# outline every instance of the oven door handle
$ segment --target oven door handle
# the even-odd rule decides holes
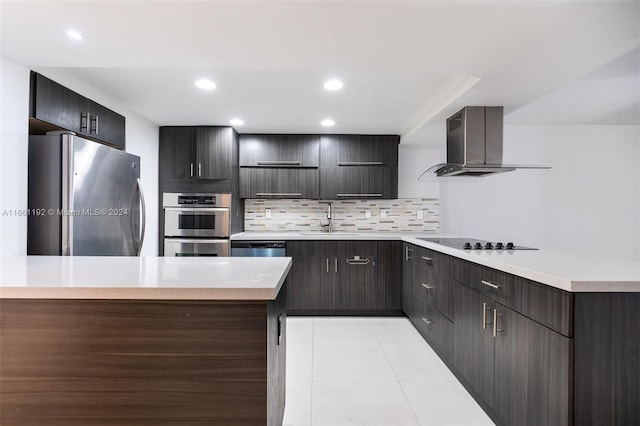
[[[209,214],[222,213],[228,212],[230,208],[195,208],[173,207],[165,207],[165,210],[170,211],[181,213],[205,213]]]

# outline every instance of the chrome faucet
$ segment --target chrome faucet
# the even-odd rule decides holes
[[[321,221],[321,226],[322,230],[326,232],[331,233],[335,230],[334,229],[332,214],[332,202],[320,202],[320,203],[328,205],[327,216],[328,223],[324,225]]]

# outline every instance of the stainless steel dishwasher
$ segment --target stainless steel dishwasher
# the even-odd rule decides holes
[[[286,241],[231,241],[231,255],[234,257],[282,257],[286,256]]]

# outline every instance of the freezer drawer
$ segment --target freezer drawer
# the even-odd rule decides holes
[[[224,257],[229,256],[229,239],[205,239],[171,238],[165,238],[164,243],[164,256],[169,257]]]

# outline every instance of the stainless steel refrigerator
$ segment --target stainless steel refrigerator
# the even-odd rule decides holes
[[[136,256],[140,254],[144,238],[145,218],[144,198],[140,182],[140,157],[67,133],[56,133],[46,135],[33,135],[29,137],[28,192],[28,220],[27,253],[32,255],[99,256]]]

